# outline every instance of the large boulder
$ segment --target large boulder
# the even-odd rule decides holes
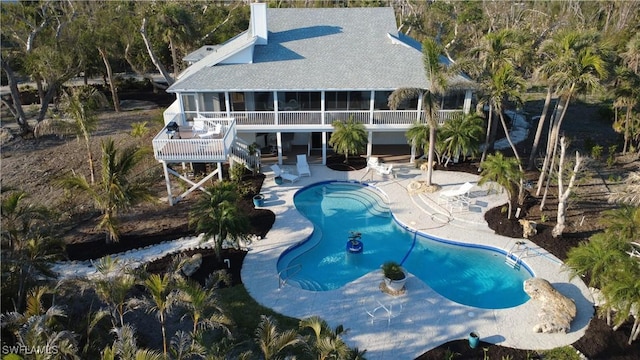
[[[570,325],[576,315],[576,307],[574,301],[558,292],[547,280],[540,278],[532,278],[524,281],[524,291],[530,296],[532,300],[540,304],[540,311],[538,315],[540,322],[534,326],[533,331],[537,333],[567,333],[570,329]]]
[[[201,253],[197,253],[193,255],[193,256],[186,260],[181,269],[183,273],[187,276],[191,276],[192,275],[198,270],[202,263],[202,255]]]

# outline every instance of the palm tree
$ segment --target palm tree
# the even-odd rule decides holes
[[[628,241],[633,241],[640,238],[640,207],[635,207],[627,205],[622,205],[620,208],[604,211],[600,220],[601,224],[606,228],[606,231],[611,232]]]
[[[179,44],[192,37],[194,32],[193,25],[194,22],[190,12],[183,7],[172,3],[168,3],[161,7],[161,11],[158,15],[158,24],[162,26],[161,33],[164,41],[168,43],[171,55],[173,66],[173,73],[175,79],[180,71],[179,64],[180,64],[177,52]]]
[[[289,348],[296,346],[306,346],[302,337],[294,330],[287,330],[283,332],[280,332],[277,327],[277,322],[269,316],[261,315],[261,320],[255,332],[255,340],[262,354],[263,360],[271,360],[284,359],[284,356]]]
[[[91,148],[91,133],[96,130],[98,119],[94,112],[105,102],[104,95],[95,88],[87,86],[66,91],[62,101],[64,113],[73,119],[71,126],[78,138],[82,138],[87,152],[91,185],[95,183],[95,175],[93,154]]]
[[[431,187],[436,142],[437,114],[437,106],[438,100],[446,91],[448,77],[451,71],[440,59],[443,48],[432,39],[428,39],[423,42],[422,46],[423,60],[426,76],[429,82],[425,89],[407,88],[401,88],[393,91],[389,97],[388,103],[390,108],[395,110],[405,101],[418,97],[422,97],[423,108],[425,111],[429,131],[428,142],[428,160],[427,185]],[[416,138],[410,129],[407,136],[412,146],[416,147],[425,142]],[[421,125],[414,125],[418,129]]]
[[[506,29],[486,34],[481,40],[479,45],[470,50],[470,58],[464,61],[460,66],[464,68],[471,74],[482,81],[491,84],[491,79],[498,70],[506,65],[510,66],[512,69],[520,65],[526,52],[526,46],[522,45],[526,42],[526,38],[512,29]],[[485,143],[481,159],[481,164],[486,159],[487,154],[493,151],[493,145],[495,140],[497,129],[497,124],[493,120],[494,107],[491,100],[492,95],[490,90],[487,95],[488,98],[481,102],[489,102],[487,124],[487,128],[485,136]]]
[[[106,347],[103,351],[101,360],[115,360],[119,359],[124,360],[157,360],[166,359],[166,356],[153,350],[138,348],[136,343],[135,330],[128,324],[121,327],[112,329],[112,332],[116,335],[116,339],[111,347]]]
[[[128,300],[128,296],[129,292],[137,282],[133,275],[125,273],[126,274],[114,274],[111,276],[104,276],[94,282],[95,291],[99,298],[111,307],[111,315],[114,320],[119,320],[118,324],[114,322],[114,327],[119,326],[124,326],[124,314],[128,312],[130,303]]]
[[[619,266],[612,270],[614,273],[603,287],[602,292],[609,306],[615,308],[616,312],[616,324],[613,329],[615,331],[628,320],[629,316],[633,316],[634,320],[628,342],[630,346],[640,333],[640,295],[640,268],[637,261],[629,257],[624,256],[620,258]]]
[[[541,53],[550,60],[543,64],[540,70],[547,75],[548,82],[557,89],[563,98],[554,112],[553,119],[550,129],[550,135],[545,158],[538,182],[536,197],[540,195],[550,160],[555,157],[559,136],[559,130],[573,95],[600,86],[600,80],[605,78],[608,74],[607,63],[604,58],[602,50],[599,46],[598,36],[593,32],[582,32],[575,30],[568,30],[557,33],[550,39],[541,44]]]
[[[615,70],[617,80],[614,92],[616,97],[613,105],[616,112],[616,120],[613,126],[616,132],[623,133],[624,139],[623,149],[621,149],[625,155],[632,140],[632,135],[631,131],[633,118],[632,117],[633,111],[640,100],[640,93],[638,89],[640,86],[640,75],[625,67],[617,67]],[[618,108],[625,108],[625,117],[621,122],[618,118]]]
[[[347,345],[342,340],[339,336],[345,333],[345,329],[340,325],[333,329],[331,329],[326,321],[316,316],[301,319],[299,326],[302,328],[308,328],[312,329],[315,336],[313,343],[313,347],[317,356],[317,360],[332,359],[345,359],[350,355],[351,351]]]
[[[2,280],[1,284],[3,296],[16,296],[11,300],[18,310],[22,309],[27,292],[32,285],[36,283],[38,277],[54,278],[55,274],[51,270],[51,265],[62,257],[64,250],[64,243],[58,238],[49,236],[46,222],[50,217],[51,213],[48,209],[30,204],[26,202],[27,194],[22,191],[12,192],[2,199],[1,206],[2,231],[1,236],[2,251],[0,264],[2,268]]]
[[[619,238],[611,233],[606,232],[593,235],[588,242],[583,243],[579,246],[570,249],[567,254],[567,258],[565,263],[573,277],[587,275],[589,280],[588,285],[592,287],[601,288],[610,280],[610,269],[614,267],[626,247],[625,241],[619,241]]]
[[[466,115],[453,118],[444,123],[439,132],[439,141],[442,145],[444,155],[451,159],[462,156],[463,160],[468,155],[475,155],[478,150],[484,130],[484,119],[476,114],[466,114]]]
[[[609,195],[609,201],[613,202],[626,204],[637,207],[640,206],[640,172],[636,171],[629,174],[622,189]]]
[[[214,242],[216,255],[221,260],[222,245],[225,241],[237,249],[240,245],[240,241],[249,241],[249,234],[247,233],[249,226],[248,218],[240,210],[237,205],[238,196],[236,183],[226,182],[220,182],[206,189],[206,193],[195,203],[190,214],[190,224],[196,226],[196,231],[204,233],[203,242],[213,238]]]
[[[494,108],[498,115],[507,140],[513,152],[516,159],[520,174],[524,174],[524,172],[518,152],[509,134],[509,130],[504,115],[504,103],[507,101],[514,101],[517,103],[522,103],[521,97],[525,87],[525,82],[523,78],[516,74],[514,69],[510,64],[506,63],[497,69],[488,79],[484,86],[488,89],[490,106]],[[518,182],[518,202],[521,204],[524,200],[524,191],[523,180],[521,177]]]
[[[420,149],[424,154],[428,154],[430,147],[430,126],[424,123],[418,121],[413,124],[407,131],[405,135],[411,145],[413,149]],[[435,152],[435,145],[434,150]]]
[[[636,74],[640,74],[640,33],[636,33],[628,42],[626,45],[626,51],[620,55],[627,66],[633,70]]]
[[[216,287],[212,286],[208,287],[203,287],[196,281],[181,278],[178,282],[178,301],[190,317],[193,325],[191,335],[193,339],[199,331],[216,328],[220,328],[228,335],[230,335],[229,327],[232,323],[231,319],[227,316],[217,297],[216,291]]]
[[[42,349],[45,354],[47,349],[51,359],[79,359],[77,345],[76,334],[67,330],[60,330],[56,325],[56,319],[67,316],[60,307],[54,306],[45,309],[42,303],[42,297],[46,294],[50,293],[50,289],[43,287],[36,287],[29,291],[27,298],[27,306],[24,313],[12,312],[0,315],[0,321],[2,328],[12,331],[15,338],[15,342],[27,349]]]
[[[507,218],[511,218],[513,198],[514,200],[518,186],[522,178],[522,170],[517,159],[504,157],[502,153],[498,152],[498,153],[488,155],[485,161],[484,161],[478,184],[479,186],[491,181],[495,182],[507,191],[508,199],[508,209]]]
[[[2,220],[2,227],[1,234],[2,244],[4,249],[15,250],[21,248],[20,242],[32,234],[37,233],[40,227],[50,216],[50,211],[43,207],[34,205],[26,202],[28,195],[25,191],[14,191],[2,199],[0,216]]]
[[[345,122],[338,120],[332,123],[334,130],[329,140],[329,144],[334,148],[336,152],[345,156],[345,163],[349,164],[349,155],[358,155],[364,151],[368,142],[367,133],[363,124],[353,120],[352,116]]]
[[[157,274],[151,274],[143,283],[147,291],[149,296],[146,300],[146,304],[148,311],[156,312],[161,326],[163,346],[163,353],[166,360],[167,356],[167,345],[166,328],[165,324],[167,315],[170,313],[175,302],[175,299],[171,282],[171,276],[165,273],[162,277]]]
[[[131,173],[147,152],[146,148],[128,147],[119,151],[112,139],[102,142],[102,168],[100,181],[94,185],[89,184],[83,176],[77,176],[66,177],[61,180],[62,185],[70,189],[83,191],[91,197],[102,215],[97,227],[106,231],[106,242],[119,241],[118,221],[117,216],[120,211],[124,211],[141,202],[147,201],[152,202],[156,200],[153,196],[148,185],[140,179],[133,179]]]

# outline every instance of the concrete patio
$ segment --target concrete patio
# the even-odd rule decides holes
[[[285,315],[300,318],[316,315],[326,320],[333,327],[340,324],[349,329],[344,338],[350,346],[367,350],[366,359],[412,359],[441,344],[455,339],[466,339],[470,331],[478,332],[482,341],[523,349],[542,350],[571,344],[581,337],[594,313],[592,299],[587,287],[580,279],[569,280],[560,260],[527,240],[501,237],[488,228],[483,216],[488,209],[506,203],[506,194],[476,185],[479,177],[471,174],[437,171],[433,173],[433,182],[441,186],[443,190],[457,188],[466,181],[475,184],[470,193],[471,202],[468,208],[451,208],[446,205],[439,205],[438,193],[413,193],[415,181],[424,180],[426,175],[411,164],[395,164],[396,178],[363,171],[338,172],[321,165],[311,165],[312,177],[304,177],[292,184],[275,185],[272,174],[268,172],[262,189],[265,199],[264,207],[276,213],[276,221],[265,239],[253,242],[244,262],[242,273],[243,283],[251,295],[261,304]],[[536,276],[548,279],[561,293],[575,300],[578,312],[569,334],[538,334],[531,331],[538,320],[538,306],[530,301],[514,308],[495,310],[475,308],[458,304],[443,297],[413,275],[409,274],[406,294],[394,298],[381,292],[378,286],[383,277],[379,271],[372,272],[337,290],[320,292],[306,291],[291,285],[279,286],[277,263],[280,254],[291,246],[307,238],[312,233],[312,224],[297,211],[293,204],[293,196],[297,190],[313,183],[330,180],[349,181],[363,181],[375,186],[389,197],[392,212],[398,220],[408,227],[444,239],[490,246],[508,251],[516,241],[522,240],[531,249],[523,259]],[[366,312],[366,301],[374,297],[384,303],[402,303],[403,311],[388,322],[386,318],[374,322]]]

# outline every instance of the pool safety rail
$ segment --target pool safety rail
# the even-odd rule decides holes
[[[302,270],[302,264],[295,264],[293,265],[288,267],[282,270],[278,273],[278,289],[280,289],[286,285],[288,279],[292,276],[293,276]],[[290,274],[288,270],[294,270],[296,271]]]
[[[558,260],[551,257],[547,254],[541,252],[536,249],[530,247],[523,241],[516,241],[512,246],[505,256],[505,263],[514,269],[518,269],[522,263],[522,259],[528,257],[537,256],[541,256],[557,264],[561,264],[561,261]]]

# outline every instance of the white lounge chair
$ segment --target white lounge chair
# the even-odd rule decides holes
[[[293,183],[299,179],[299,176],[294,174],[289,173],[284,171],[276,164],[272,165],[271,166],[271,170],[272,169],[274,173],[274,177],[280,177],[284,180],[291,181],[289,182]]]
[[[310,176],[311,176],[309,165],[308,166],[306,155],[302,154],[298,155],[297,156],[297,167],[298,175],[303,176],[303,175]]]
[[[202,133],[200,133],[197,135],[201,138],[211,138],[216,137],[220,135],[222,131],[222,126],[219,124],[215,124],[215,126],[213,127],[206,128],[206,132]]]
[[[395,174],[393,171],[393,165],[391,164],[387,165],[379,162],[379,159],[376,157],[371,157],[368,159],[367,166],[370,171],[372,169],[382,175],[393,175],[395,178]]]
[[[448,190],[442,191],[439,195],[439,199],[447,204],[451,207],[458,205],[462,207],[468,207],[470,203],[469,193],[474,185],[468,182],[466,182],[459,187],[455,189]]]

